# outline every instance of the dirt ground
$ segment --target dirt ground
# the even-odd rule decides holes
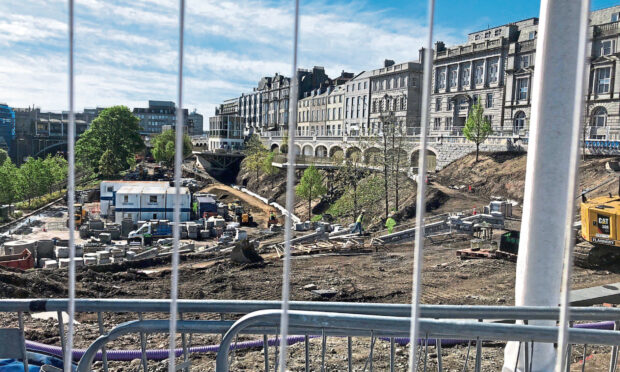
[[[406,303],[411,300],[412,245],[408,243],[387,247],[367,255],[347,256],[330,255],[297,257],[292,260],[291,295],[292,300],[326,301],[302,288],[308,284],[314,284],[319,289],[330,289],[336,291],[336,295],[328,301]],[[468,239],[457,239],[435,245],[426,241],[422,290],[422,302],[431,304],[466,304],[509,305],[513,304],[515,263],[498,260],[480,260],[460,261],[455,254],[456,249],[468,246]],[[281,295],[282,261],[272,257],[267,259],[264,264],[242,265],[231,264],[227,259],[218,260],[208,265],[200,265],[199,261],[180,267],[179,297],[186,299],[243,299],[278,300]],[[86,269],[78,271],[77,296],[87,298],[168,298],[170,289],[170,270],[143,271],[123,268],[114,273],[101,273]],[[0,274],[0,297],[66,297],[66,273],[62,271],[32,271],[21,273],[2,270]],[[55,321],[34,319],[26,315],[27,339],[58,345],[59,341]],[[620,281],[620,273],[577,269],[573,275],[573,288],[580,288]],[[338,338],[328,338],[327,370],[343,370],[346,366],[346,340]],[[97,319],[91,314],[79,314],[78,319],[76,345],[83,348],[97,337]],[[261,349],[237,352],[233,370],[253,370],[262,365]],[[488,371],[497,371],[503,359],[502,345],[488,345],[483,348],[483,364]],[[443,364],[451,369],[462,368],[467,352],[466,346],[443,349]],[[389,362],[389,343],[377,340],[373,366],[378,370],[385,370]],[[369,338],[354,338],[354,359],[360,370],[368,356],[370,342]],[[196,370],[212,370],[215,354],[196,354],[191,357]],[[292,371],[302,370],[303,343],[291,347]],[[139,348],[139,338],[133,334],[112,343],[109,348]],[[136,314],[105,314],[106,328],[136,318]],[[217,336],[194,335],[192,345],[218,344],[219,340]],[[148,348],[165,348],[166,340],[164,335],[149,335]],[[406,364],[407,347],[400,347],[397,351],[397,370],[403,370]],[[313,364],[320,360],[320,339],[313,339],[311,349]],[[136,371],[137,363],[115,363],[116,371]],[[14,317],[2,317],[0,328],[14,324]],[[436,352],[431,349],[430,363],[436,363]],[[476,351],[473,346],[470,352],[470,364]],[[593,352],[604,353],[605,348],[596,348]],[[154,362],[155,370],[165,364]],[[244,337],[239,340],[256,339],[256,337]],[[153,314],[148,317],[157,317],[161,315]],[[188,318],[199,318],[192,314]]]
[[[291,270],[291,300],[401,303],[405,304],[411,301],[413,242],[383,247],[367,254],[353,255],[322,255],[293,257]],[[474,260],[462,261],[456,257],[455,251],[469,246],[469,237],[457,237],[439,242],[426,241],[422,285],[422,304],[443,304],[513,305],[515,263],[501,260]],[[274,254],[264,254],[265,262],[260,264],[240,265],[231,263],[226,257],[196,256],[184,258],[179,270],[179,297],[185,299],[280,300],[282,287],[282,263]],[[467,157],[458,169],[451,165],[431,179],[429,190],[442,202],[429,213],[436,214],[483,207],[495,196],[514,199],[517,203],[513,211],[519,217],[523,193],[525,156],[502,157],[483,155],[481,163],[475,164]],[[144,268],[130,268],[121,266],[109,272],[97,272],[88,267],[77,271],[77,297],[84,298],[168,299],[170,294],[170,271],[167,262]],[[66,298],[67,276],[65,270],[49,271],[37,270],[22,272],[0,269],[0,298]],[[239,199],[252,213],[259,226],[253,230],[260,235],[270,209],[257,200],[227,186],[217,184],[202,190],[215,194],[226,203]],[[576,289],[620,282],[620,270],[592,270],[575,268],[572,277],[572,287]],[[36,319],[26,314],[25,323],[27,339],[60,346],[56,321]],[[442,348],[444,370],[461,371],[466,360],[471,369],[475,356],[475,346],[464,345]],[[327,341],[326,366],[328,371],[344,371],[347,364],[346,339],[331,337]],[[85,348],[99,335],[95,314],[81,313],[77,318],[76,346]],[[262,348],[254,348],[235,352],[231,370],[250,371],[262,370],[263,362]],[[582,177],[581,188],[590,188],[610,177],[604,171],[604,159],[590,159],[581,166]],[[483,371],[499,371],[503,362],[503,344],[484,343],[482,358]],[[602,347],[588,348],[585,353],[589,370],[606,370],[610,349]],[[362,370],[368,359],[371,343],[369,338],[353,338],[353,358],[355,370]],[[389,366],[389,342],[378,340],[373,351],[373,369],[383,371]],[[215,353],[200,353],[191,355],[193,370],[209,371],[214,369]],[[290,371],[303,371],[304,344],[299,343],[290,347]],[[139,335],[128,335],[108,345],[108,349],[140,349]],[[321,350],[320,337],[310,340],[311,371],[320,370]],[[119,314],[107,313],[104,317],[105,328],[109,329],[122,322],[137,319],[136,314]],[[219,343],[220,335],[192,335],[192,345],[214,345]],[[396,349],[396,371],[406,370],[408,347],[399,345]],[[139,359],[131,362],[111,362],[111,371],[139,371]],[[147,349],[167,348],[167,336],[148,335]],[[317,288],[336,291],[332,298],[322,298],[302,288],[311,283]],[[573,354],[571,371],[581,370],[582,347],[578,346]],[[437,353],[435,347],[429,347],[428,368],[436,371]],[[16,326],[16,316],[0,316],[0,327]],[[219,319],[217,314],[185,314],[186,319]],[[149,371],[166,371],[166,361],[149,363]],[[617,189],[616,183],[596,191],[603,194]],[[270,366],[274,366],[275,350],[272,346],[270,350]],[[519,229],[519,221],[508,221],[512,228]],[[147,314],[145,318],[162,318],[163,314]],[[260,339],[254,336],[240,337],[239,341]],[[468,192],[460,186],[470,184],[473,192]],[[305,207],[300,203],[295,211],[303,213]],[[415,194],[406,196],[412,200]]]

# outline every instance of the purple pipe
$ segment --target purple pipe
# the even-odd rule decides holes
[[[107,359],[117,361],[129,361],[141,358],[141,350],[107,350]],[[61,347],[26,340],[26,347],[28,350],[41,352],[60,357],[64,356]],[[581,328],[605,330],[613,330],[615,322],[611,321],[581,324],[575,324],[573,328]],[[263,340],[255,340],[230,344],[230,350],[237,350],[250,348],[263,347]],[[152,360],[162,360],[167,359],[169,355],[167,349],[150,349],[146,351],[147,359]],[[188,353],[215,353],[219,351],[219,345],[207,345],[188,348]],[[446,339],[441,339],[441,346],[447,347],[466,343],[470,340]],[[291,345],[305,341],[305,336],[289,336],[286,344]],[[86,349],[73,349],[73,360],[79,360],[83,355]],[[396,337],[394,339],[397,344],[401,346],[407,345],[411,339],[405,337]],[[276,338],[271,338],[267,340],[269,346],[275,346],[280,344],[280,340]],[[183,352],[183,348],[178,348],[174,351],[177,357],[181,356]],[[436,339],[427,339],[429,346],[435,346]],[[96,355],[95,360],[101,360],[102,356],[101,350]],[[418,339],[418,344],[424,344],[425,339]],[[378,339],[388,341],[391,339],[382,337]],[[308,336],[314,338],[321,336]]]

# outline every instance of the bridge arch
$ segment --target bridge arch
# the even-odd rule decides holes
[[[428,171],[435,171],[437,167],[437,152],[433,149],[428,148],[426,151],[426,166]],[[411,157],[411,168],[418,169],[420,149],[418,148],[412,152]]]
[[[370,147],[364,151],[364,163],[370,165],[379,165],[381,162],[381,158],[382,154],[380,149],[376,147]]]
[[[63,151],[61,150],[67,151],[67,143],[65,142],[57,142],[42,149],[37,152],[34,156],[35,158],[39,157],[43,157],[48,154],[53,153],[52,149],[53,150],[57,151],[59,150]]]
[[[352,160],[357,161],[361,160],[362,154],[361,150],[357,147],[356,146],[352,146],[347,149],[345,154],[347,159],[351,159]]]
[[[387,155],[388,159],[394,167],[403,168],[407,168],[409,165],[408,153],[404,149],[400,148],[395,148],[397,149],[392,149],[388,150]]]
[[[331,147],[329,151],[329,156],[333,158],[340,158],[340,159],[344,158],[344,152],[342,148],[342,147],[335,145]]]
[[[275,143],[271,145],[270,150],[272,152],[279,153],[280,151],[280,146],[276,143]]]
[[[315,154],[313,154],[317,157],[327,157],[327,148],[323,145],[317,145],[315,149]]]
[[[302,155],[307,156],[314,156],[314,150],[312,146],[313,145],[307,144],[303,146],[302,151]]]

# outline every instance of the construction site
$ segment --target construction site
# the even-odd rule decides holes
[[[519,242],[526,154],[487,154],[477,163],[470,155],[429,177],[421,304],[506,306],[514,304],[515,265]],[[272,187],[259,178],[253,180],[243,166],[237,178],[245,187],[220,183],[189,161],[181,192],[179,298],[183,300],[238,300],[273,301],[281,298],[285,208],[277,191],[283,188],[283,174]],[[148,181],[133,180],[101,181],[99,188],[80,192],[75,201],[76,249],[76,295],[78,299],[166,299],[170,292],[173,184],[168,180]],[[384,226],[380,211],[369,204],[363,234],[352,233],[354,217],[308,222],[299,218],[307,213],[306,201],[296,202],[291,244],[291,300],[327,303],[370,303],[407,304],[411,301],[413,242],[417,229],[412,214],[397,215],[398,223],[390,233]],[[60,200],[2,228],[0,255],[0,298],[26,299],[27,307],[40,309],[19,315],[29,348],[60,357],[63,346],[61,312],[45,310],[47,305],[29,303],[34,299],[66,298],[67,294],[68,237],[66,200]],[[608,212],[610,220],[602,221],[595,211],[602,204],[614,205],[618,192],[617,164],[613,158],[589,158],[581,163],[580,208],[575,211],[575,228],[579,230],[573,276],[571,300],[573,306],[614,306],[620,299],[620,262],[600,235],[606,231],[612,242],[616,215]],[[307,370],[305,360],[330,370],[346,370],[348,362],[358,366],[371,365],[377,370],[404,370],[407,362],[407,342],[392,338],[355,337],[351,340],[341,337],[321,338],[320,334],[298,341],[289,341],[290,371]],[[166,355],[155,351],[166,348],[166,334],[132,334],[107,343],[107,357],[98,356],[93,365],[96,370],[141,370],[158,371],[167,369]],[[434,370],[440,364],[449,371],[478,363],[483,372],[501,369],[504,343],[461,340],[427,352],[424,364]],[[138,319],[167,319],[167,314],[151,310],[96,313],[77,310],[75,348],[87,348],[100,334],[124,322]],[[231,358],[231,368],[262,369],[266,362],[275,365],[278,347],[275,332],[267,341],[271,346],[265,355],[264,340],[246,334],[234,341],[241,345]],[[221,334],[181,336],[178,341],[193,351],[179,356],[197,370],[213,370],[217,350],[203,345],[219,345]],[[602,345],[576,350],[571,357],[571,370],[581,370],[585,359],[593,371],[608,367],[611,349]],[[185,320],[216,319],[233,321],[239,318],[238,312],[189,311],[183,315]],[[415,187],[402,189],[403,211],[415,201]],[[17,327],[17,318],[10,316],[0,319],[0,328]],[[599,229],[595,232],[582,228],[594,219]]]

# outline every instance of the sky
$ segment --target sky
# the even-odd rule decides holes
[[[179,0],[75,0],[75,38],[76,110],[121,104],[131,107],[147,107],[149,99],[176,101],[178,64]],[[292,60],[293,0],[186,0],[183,106],[209,117],[221,101],[252,91],[262,77],[280,73],[290,77]],[[337,77],[341,71],[359,72],[380,67],[386,58],[401,62],[418,59],[418,52],[424,41],[426,29],[426,0],[301,0],[299,67],[324,66],[329,77]],[[14,107],[36,106],[45,111],[60,111],[68,109],[68,53],[67,0],[0,0],[0,101]],[[435,19],[435,39],[444,41],[447,46],[465,42],[467,33],[539,15],[539,2],[532,0],[437,0]],[[599,9],[619,4],[617,0],[592,0],[592,9]]]

